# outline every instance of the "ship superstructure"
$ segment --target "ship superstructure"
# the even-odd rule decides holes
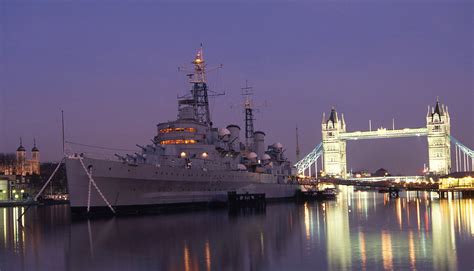
[[[265,193],[267,198],[292,197],[299,186],[291,180],[292,168],[284,153],[283,145],[279,142],[265,147],[265,133],[260,131],[252,132],[249,136],[249,127],[246,128],[245,143],[241,142],[240,127],[234,124],[219,128],[213,126],[210,114],[208,88],[206,81],[206,65],[201,47],[193,61],[193,72],[188,75],[191,86],[190,94],[178,98],[178,115],[176,120],[157,124],[157,133],[150,144],[143,146],[138,144],[139,152],[125,156],[117,155],[118,161],[105,160],[89,158],[85,155],[73,155],[66,160],[69,185],[71,208],[82,210],[86,207],[106,207],[105,197],[112,206],[139,206],[160,204],[225,201],[228,192],[249,193]],[[83,168],[87,168],[88,172],[103,193],[103,197],[96,193],[91,193],[88,175]],[[246,125],[248,127],[248,110],[250,106],[246,104]]]

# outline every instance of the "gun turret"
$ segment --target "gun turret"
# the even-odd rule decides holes
[[[137,158],[131,155],[127,154],[126,153],[127,158],[128,158],[133,161],[136,162],[137,160]]]
[[[141,158],[141,159],[145,160],[145,156],[141,154],[137,153],[135,153],[136,156]]]
[[[155,153],[157,149],[156,148],[154,145],[148,145],[145,147],[153,149],[153,150]]]
[[[127,159],[124,157],[118,154],[114,154],[117,158],[125,162]]]

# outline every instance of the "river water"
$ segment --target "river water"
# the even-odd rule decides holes
[[[0,208],[0,270],[224,270],[405,270],[410,269],[425,270],[474,270],[474,208],[473,199],[438,199],[437,195],[421,192],[402,193],[396,200],[375,192],[354,192],[351,187],[342,187],[336,201],[302,203],[298,204],[292,202],[268,204],[265,210],[230,213],[225,209],[194,211],[156,215],[75,221],[71,222],[68,206],[64,205],[31,208],[22,220],[23,227],[17,223],[16,219],[23,208]]]

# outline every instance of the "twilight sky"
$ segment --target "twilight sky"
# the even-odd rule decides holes
[[[345,115],[348,131],[367,130],[369,118],[373,127],[390,127],[394,117],[396,127],[424,127],[427,105],[433,105],[437,96],[450,109],[452,134],[470,148],[474,147],[474,18],[474,2],[468,1],[317,1],[313,4],[295,1],[208,1],[198,5],[188,1],[172,3],[153,1],[24,1],[2,0],[0,4],[0,152],[15,152],[21,135],[28,150],[32,148],[33,137],[37,139],[43,160],[58,160],[61,155],[60,109],[64,109],[66,118],[66,136],[68,140],[102,146],[133,149],[136,143],[145,144],[156,134],[156,123],[174,119],[177,113],[176,96],[189,90],[184,74],[177,71],[177,67],[189,64],[200,43],[204,43],[205,57],[210,67],[223,63],[224,68],[209,75],[210,88],[227,94],[211,100],[213,120],[217,127],[235,123],[243,127],[242,98],[240,91],[247,79],[254,88],[256,104],[261,105],[256,117],[256,129],[267,132],[266,144],[282,141],[290,158],[295,161],[295,124],[299,126],[301,151],[306,155],[321,139],[321,115],[333,106]],[[427,160],[426,137],[401,139],[348,142],[348,168],[374,170],[383,166],[394,173],[418,174]]]

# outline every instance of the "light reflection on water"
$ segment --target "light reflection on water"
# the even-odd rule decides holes
[[[160,215],[71,222],[68,206],[55,206],[31,208],[20,224],[15,221],[25,208],[0,208],[0,270],[243,270],[311,270],[434,269],[438,270],[473,269],[474,261],[471,253],[474,248],[474,212],[472,199],[455,199],[439,200],[436,194],[410,192],[401,194],[400,198],[392,199],[385,195],[372,192],[353,192],[350,187],[342,187],[337,201],[315,202],[300,204],[290,203],[268,204],[265,212],[256,212],[231,215],[225,210],[211,210]]]

